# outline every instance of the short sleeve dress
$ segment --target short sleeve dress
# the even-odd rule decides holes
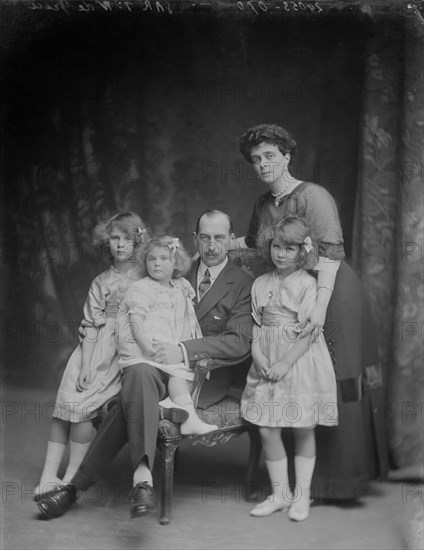
[[[336,205],[332,196],[322,186],[309,182],[301,182],[291,193],[283,197],[276,207],[270,190],[260,196],[254,206],[248,231],[245,238],[248,247],[255,248],[258,234],[264,226],[272,226],[288,215],[302,216],[310,226],[313,240],[318,243],[319,256],[324,259],[340,260],[333,291],[327,310],[324,335],[335,370],[338,389],[338,425],[330,430],[319,425],[316,432],[317,448],[317,458],[312,489],[315,498],[349,499],[365,493],[370,479],[385,475],[387,467],[387,451],[384,433],[384,408],[376,392],[382,388],[371,391],[367,386],[367,372],[380,372],[377,332],[366,292],[361,282],[344,258],[343,237]]]
[[[120,369],[138,363],[147,363],[171,375],[190,380],[194,380],[194,372],[183,363],[168,365],[157,363],[144,354],[134,337],[132,332],[138,328],[131,325],[130,314],[135,313],[141,315],[144,319],[143,328],[146,338],[152,340],[153,338],[177,345],[182,341],[201,337],[201,330],[196,317],[192,300],[195,296],[195,292],[190,283],[184,278],[172,279],[169,286],[163,286],[157,281],[147,276],[132,285],[124,297],[118,314],[119,334],[118,343],[119,363]]]
[[[259,375],[254,365],[250,368],[241,404],[242,417],[259,426],[276,427],[311,427],[316,425],[335,426],[338,422],[336,381],[332,362],[324,338],[321,334],[317,342],[311,344],[307,351],[299,358],[281,381],[274,383]],[[256,279],[252,288],[252,308],[257,330],[254,337],[259,339],[261,352],[269,359],[271,365],[283,359],[288,352],[298,340],[298,325],[305,320],[316,303],[317,287],[315,278],[302,269],[291,274],[281,281],[275,270]]]
[[[59,388],[53,414],[54,417],[73,422],[80,422],[93,419],[97,416],[99,408],[120,391],[121,386],[115,333],[117,324],[117,314],[120,303],[125,293],[131,285],[142,276],[136,266],[132,267],[125,273],[121,273],[112,265],[92,281],[84,308],[84,319],[99,328],[98,339],[91,360],[91,366],[94,376],[88,388],[82,392],[76,391],[76,383],[81,370],[82,350],[81,342],[72,354],[65,369]]]

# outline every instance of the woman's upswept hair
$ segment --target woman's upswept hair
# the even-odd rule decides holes
[[[241,153],[247,161],[251,163],[251,149],[263,142],[267,142],[277,146],[282,154],[290,153],[291,159],[294,157],[296,150],[296,142],[284,128],[280,126],[272,124],[262,124],[250,128],[240,137],[239,144]]]
[[[102,247],[108,248],[108,243],[110,235],[115,228],[119,229],[126,235],[134,240],[134,249],[135,251],[148,240],[149,232],[141,218],[133,212],[129,211],[122,212],[118,212],[105,221],[98,224],[94,230],[93,241],[95,245]]]
[[[175,267],[173,275],[173,278],[178,278],[182,277],[190,270],[192,263],[192,259],[184,247],[180,239],[171,235],[152,235],[140,252],[139,259],[147,274],[147,258],[150,251],[153,247],[159,247],[167,249],[170,252],[175,255]]]
[[[305,220],[301,217],[289,215],[285,217],[273,226],[262,227],[258,234],[256,244],[263,260],[268,267],[273,267],[274,265],[271,259],[271,246],[274,239],[282,242],[287,245],[296,245],[300,246],[299,255],[296,260],[296,265],[301,268],[309,270],[315,266],[318,260],[318,251],[317,244],[313,239],[310,228]]]

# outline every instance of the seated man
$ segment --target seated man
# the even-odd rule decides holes
[[[228,259],[227,252],[234,238],[232,223],[228,215],[220,211],[210,210],[199,216],[194,234],[195,243],[200,257],[193,265],[187,277],[196,292],[195,311],[202,330],[203,337],[174,345],[162,342],[155,349],[153,359],[158,362],[173,364],[185,361],[192,365],[201,358],[228,359],[236,363],[234,373],[244,366],[246,374],[250,363],[250,344],[252,325],[250,295],[253,279]],[[159,402],[165,398],[167,393],[167,374],[148,364],[135,364],[123,369],[120,399],[104,419],[82,464],[69,485],[65,485],[37,502],[39,509],[45,518],[58,517],[65,513],[76,499],[77,489],[84,490],[102,475],[123,445],[128,441],[133,474],[130,515],[136,517],[155,510],[156,502],[151,471],[153,467],[159,423]],[[198,406],[205,408],[221,400],[226,394],[231,384],[232,367],[214,370],[199,397]]]

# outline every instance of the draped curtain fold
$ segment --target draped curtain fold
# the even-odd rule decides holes
[[[422,74],[423,46],[422,31],[410,21],[402,31],[402,41],[392,40],[400,28],[389,26],[368,40],[361,120],[362,132],[358,174],[359,176],[353,250],[354,261],[369,292],[380,328],[381,351],[386,381],[387,425],[393,465],[398,468],[422,464],[423,452],[422,406],[423,400],[423,344],[422,331],[424,290],[423,263],[423,226],[424,220],[423,197],[423,78]]]

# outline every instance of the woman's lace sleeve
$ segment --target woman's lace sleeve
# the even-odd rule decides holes
[[[332,196],[322,187],[318,185],[312,184],[307,186],[298,198],[299,214],[303,216],[310,225],[313,239],[318,242],[319,251],[319,255],[334,260],[340,260],[344,258],[343,237],[336,205]]]

